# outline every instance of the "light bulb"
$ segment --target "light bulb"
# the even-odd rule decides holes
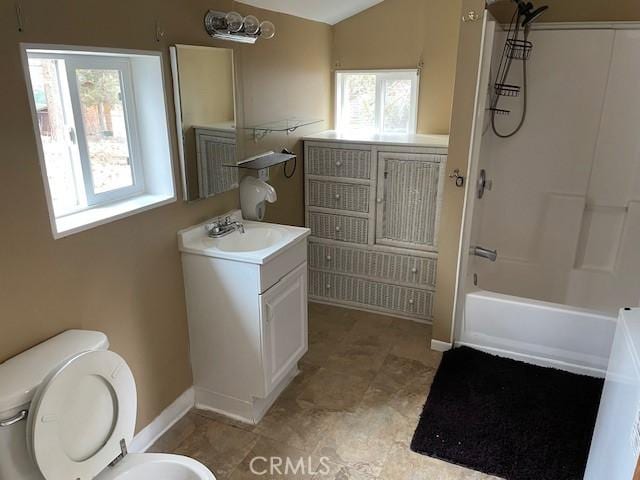
[[[246,34],[254,35],[258,33],[260,29],[260,24],[259,19],[252,15],[249,15],[244,18],[244,30]]]
[[[231,12],[227,13],[225,18],[227,23],[227,27],[229,32],[234,33],[240,31],[242,28],[243,22],[243,18],[238,12]]]
[[[260,25],[260,37],[266,39],[270,39],[274,37],[275,33],[275,26],[272,22],[268,21],[263,21]]]

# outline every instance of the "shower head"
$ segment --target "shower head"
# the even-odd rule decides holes
[[[517,5],[518,17],[518,23],[522,17],[521,26],[526,27],[538,19],[542,13],[548,9],[549,7],[545,5],[534,9],[534,5],[531,1],[521,0],[511,0]],[[501,1],[502,0],[486,0],[486,5],[488,6],[492,5]]]
[[[545,5],[535,9],[533,9],[533,3],[527,2],[525,11],[520,13],[521,16],[524,17],[521,24],[523,28],[536,21],[549,7]]]

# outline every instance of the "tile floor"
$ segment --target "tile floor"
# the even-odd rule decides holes
[[[193,410],[155,443],[151,451],[183,454],[197,459],[209,467],[219,480],[263,479],[361,480],[487,480],[493,477],[413,453],[408,447],[441,355],[428,350],[431,331],[429,326],[386,316],[316,304],[309,304],[309,351],[299,364],[301,371],[257,426],[246,425],[207,411]],[[258,475],[250,471],[250,461],[256,457],[289,457],[294,464],[301,461],[315,473],[299,473]],[[262,472],[266,464],[260,460],[253,464]]]

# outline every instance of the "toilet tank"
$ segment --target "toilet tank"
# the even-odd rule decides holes
[[[28,453],[26,441],[26,420],[21,420],[14,423],[8,420],[19,418],[22,411],[29,409],[29,405],[38,387],[50,372],[68,358],[84,351],[97,350],[106,350],[109,345],[106,335],[100,332],[79,330],[68,330],[0,364],[0,480],[43,480]],[[4,422],[11,425],[1,426]]]

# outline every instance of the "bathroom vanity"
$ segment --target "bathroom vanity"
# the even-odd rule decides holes
[[[297,361],[307,352],[307,241],[310,231],[305,228],[268,224],[243,220],[239,212],[233,212],[230,219],[242,226],[222,238],[209,238],[205,228],[209,221],[178,233],[182,261],[188,314],[191,358],[197,407],[214,411],[253,424],[257,423],[282,391],[298,372]]]

